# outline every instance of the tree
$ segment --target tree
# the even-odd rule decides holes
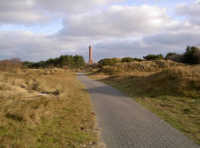
[[[74,56],[68,55],[63,55],[57,58],[52,59],[52,58],[45,61],[42,61],[34,63],[28,62],[24,62],[24,65],[30,68],[40,68],[57,67],[62,67],[67,66],[71,68],[79,68],[85,65],[85,62],[83,57],[78,55]]]
[[[179,54],[175,53],[171,53],[173,52],[169,53],[168,53],[165,58],[166,60],[170,60],[178,62],[182,62],[183,58],[183,56]]]
[[[189,47],[189,45],[186,49],[186,51],[183,55],[183,62],[187,64],[200,64],[200,49],[196,47]]]
[[[85,66],[85,62],[83,57],[81,56],[75,55],[77,56],[72,57],[74,58],[74,63],[75,67],[81,67]]]

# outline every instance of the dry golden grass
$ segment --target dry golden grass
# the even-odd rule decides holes
[[[97,138],[94,129],[94,114],[92,110],[88,94],[72,72],[59,69],[33,70],[19,69],[16,71],[0,71],[0,147],[29,148],[33,147],[50,148],[75,148],[88,147],[86,148],[95,147]]]
[[[15,59],[5,60],[1,60],[0,63],[0,70],[3,71],[17,71],[22,68],[22,64],[20,60],[21,59],[13,58]]]
[[[200,66],[188,66],[181,64],[177,64],[171,61],[171,66],[165,66],[170,65],[168,61],[166,62],[162,68],[152,68],[152,70],[141,70],[137,68],[135,69],[130,69],[125,72],[121,72],[101,73],[95,72],[91,77],[98,80],[102,81],[115,87],[132,97],[138,102],[145,106],[155,113],[168,122],[174,127],[180,130],[188,136],[194,139],[198,143],[200,144],[200,81]],[[149,61],[148,64],[142,67],[149,67]]]
[[[99,70],[102,72],[109,74],[123,73],[138,72],[156,72],[160,71],[165,68],[166,68],[181,66],[184,64],[173,62],[174,61],[161,60],[153,61],[137,61],[125,63],[119,63],[109,66],[104,66]]]

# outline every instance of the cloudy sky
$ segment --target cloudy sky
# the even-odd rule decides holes
[[[187,45],[200,45],[200,0],[175,0],[171,1],[167,0],[1,0],[0,7],[0,60],[10,58],[19,58],[23,60],[37,61],[59,56],[64,54],[68,54],[72,55],[79,54],[84,56],[87,61],[88,47],[91,43],[94,49],[94,57],[96,61],[102,58],[109,57],[126,57],[124,56],[141,57],[150,53],[155,54],[160,53],[165,54],[168,52],[174,52],[183,53]]]

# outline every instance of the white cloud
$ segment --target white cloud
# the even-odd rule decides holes
[[[188,21],[193,24],[198,25],[200,25],[200,16],[199,18],[200,10],[200,5],[199,1],[197,1],[194,3],[189,5],[187,4],[183,4],[177,5],[176,10],[177,14],[181,16],[185,16],[187,21]]]
[[[104,57],[123,57],[127,56],[138,57],[142,57],[146,55],[151,53],[154,54],[161,54],[159,53],[165,54],[169,52],[173,52],[182,53],[185,51],[186,46],[200,45],[199,39],[200,37],[200,32],[195,32],[197,33],[187,31],[179,32],[175,33],[171,32],[160,33],[153,35],[148,35],[140,39],[134,40],[136,39],[127,39],[129,40],[123,39],[119,40],[119,39],[108,41],[104,40],[95,45],[95,49],[96,49],[94,53],[95,54],[95,58],[99,60],[100,59]]]
[[[94,8],[94,9],[99,6],[103,6],[107,4],[109,4],[113,2],[119,2],[123,0],[83,0],[58,0],[60,1],[52,0],[1,0],[0,7],[0,25],[5,24],[20,24],[29,25],[45,23],[47,24],[50,20],[52,21],[55,17],[57,18],[61,18],[69,14],[75,13],[85,12],[89,11]]]
[[[149,45],[153,45],[156,48],[161,47],[160,49],[161,53],[163,49],[180,50],[182,51],[187,46],[195,46],[200,45],[199,39],[200,37],[200,31],[194,32],[190,31],[171,32],[168,32],[156,34],[152,36],[150,36],[144,37],[143,41],[147,44]]]
[[[56,38],[49,36],[34,34],[32,32],[14,31],[16,32],[10,31],[0,31],[0,40],[3,41],[0,45],[0,53],[1,51],[0,59],[7,58],[11,58],[18,57],[24,60],[31,60],[35,61],[49,58],[50,57],[55,57],[59,56],[63,53],[64,55],[63,50],[69,54],[73,54],[76,46],[76,44],[75,44],[69,40],[57,40]]]
[[[25,24],[31,25],[37,23],[47,23],[51,17],[45,14],[41,9],[37,9],[36,6],[36,4],[34,0],[1,0],[0,9],[0,25],[5,24],[22,24],[27,25]]]
[[[64,28],[60,33],[64,35],[81,36],[90,36],[99,38],[100,37],[111,37],[115,36],[116,37],[129,36],[138,35],[149,34],[162,31],[168,27],[174,26],[175,22],[170,18],[168,16],[165,9],[154,6],[142,5],[144,6],[125,6],[115,5],[107,8],[106,10],[94,12],[79,14],[69,16],[65,21]]]
[[[113,3],[121,2],[125,0],[61,0],[57,1],[53,0],[36,0],[39,6],[40,6],[48,10],[56,12],[59,11],[57,12],[71,13],[86,12],[96,8],[100,7]]]
[[[99,60],[104,57],[119,57],[126,56],[141,57],[150,53],[165,53],[173,51],[178,52],[183,52],[186,46],[200,44],[198,39],[200,38],[200,22],[199,18],[200,10],[200,6],[197,2],[190,5],[181,4],[176,7],[176,16],[170,17],[167,10],[158,6],[144,5],[131,6],[118,4],[121,0],[61,0],[57,1],[53,0],[1,0],[0,9],[0,25],[5,24],[14,24],[28,25],[33,28],[35,24],[44,23],[43,26],[50,21],[54,21],[59,18],[63,19],[63,29],[56,33],[49,35],[35,34],[29,31],[0,31],[0,53],[1,51],[0,59],[14,57],[18,57],[24,60],[42,60],[51,57],[56,57],[62,54],[82,54],[87,58],[88,45],[91,41],[94,45],[94,57]],[[179,16],[184,16],[184,20]]]
[[[200,4],[200,0],[196,0],[195,2],[196,4]]]

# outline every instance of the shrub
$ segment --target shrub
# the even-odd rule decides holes
[[[165,58],[166,59],[170,59],[170,57],[175,56],[178,54],[176,53],[171,52],[167,54]]]
[[[144,59],[149,60],[159,60],[164,59],[162,54],[155,55],[151,54],[148,55],[143,57]]]
[[[178,62],[182,62],[182,57],[183,59],[182,55],[175,53],[168,53],[165,58],[166,60],[170,60]]]
[[[190,64],[200,64],[200,49],[196,47],[190,47],[188,46],[185,53],[183,55],[183,63]]]
[[[63,67],[61,68],[68,66],[66,67],[75,68],[80,68],[84,66],[85,66],[85,62],[83,57],[78,55],[73,56],[69,55],[63,55],[57,58],[51,59],[46,60],[48,61],[43,61],[32,63],[34,62],[25,62],[23,63],[25,67],[32,68],[41,68],[58,67]]]
[[[81,56],[79,56],[77,55],[73,57],[74,61],[73,59],[74,63],[74,67],[78,67],[77,68],[85,66],[85,62],[83,57]]]
[[[115,64],[120,62],[120,59],[116,58],[107,58],[103,59],[98,62],[101,66],[110,65],[115,65]]]
[[[125,57],[123,58],[122,58],[121,62],[130,62],[134,61],[134,59],[130,57]]]
[[[25,61],[23,62],[23,66],[27,68],[32,66],[34,63],[33,62]]]

